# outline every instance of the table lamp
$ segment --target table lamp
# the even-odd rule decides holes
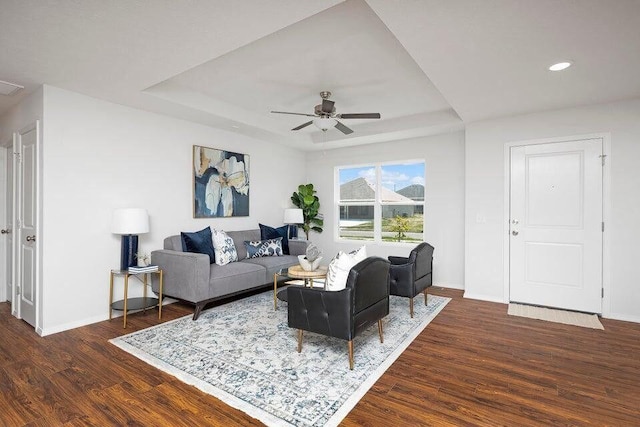
[[[302,209],[293,208],[289,208],[284,210],[284,217],[283,224],[292,224],[296,225],[304,223],[303,213]],[[295,227],[295,233],[291,233],[291,225],[288,228],[288,238],[297,237],[297,227]]]
[[[120,270],[126,270],[131,266],[137,265],[136,255],[138,251],[138,234],[149,232],[149,219],[147,210],[140,208],[124,208],[120,209],[116,209],[113,214],[112,229],[112,233],[121,235],[121,249]]]

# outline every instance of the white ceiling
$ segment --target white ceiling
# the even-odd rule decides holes
[[[640,0],[352,0],[342,1],[282,0],[203,0],[79,1],[1,0],[0,5],[0,79],[26,86],[24,90],[12,97],[0,96],[0,115],[43,83],[115,102],[309,150],[322,149],[433,134],[462,128],[465,123],[503,116],[640,97]],[[356,132],[347,137],[334,128],[324,133],[312,126],[293,133],[290,129],[312,118],[270,114],[271,110],[312,113],[322,90],[330,90],[338,113],[381,112],[382,120],[342,120]],[[552,63],[568,59],[575,63],[567,71],[552,73],[546,69]]]

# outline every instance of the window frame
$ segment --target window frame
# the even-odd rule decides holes
[[[415,246],[416,242],[412,241],[385,241],[382,237],[382,216],[383,206],[422,206],[423,217],[422,224],[422,236],[421,241],[424,241],[425,226],[426,182],[426,159],[408,159],[401,160],[370,162],[357,164],[339,165],[334,167],[334,204],[333,209],[335,222],[334,231],[334,240],[337,242],[350,242],[357,243],[368,242],[373,244],[390,245]],[[422,201],[400,202],[382,201],[381,192],[377,190],[382,187],[382,170],[384,166],[395,165],[402,165],[405,164],[422,164],[425,193]],[[341,202],[340,197],[340,171],[346,169],[356,169],[358,168],[374,168],[376,180],[375,185],[375,197],[372,202],[368,200]],[[373,206],[373,239],[354,239],[340,236],[340,211],[342,206]]]

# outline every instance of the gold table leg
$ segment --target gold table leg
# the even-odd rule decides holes
[[[161,269],[159,272],[160,279],[159,286],[159,303],[158,307],[159,311],[159,315],[158,318],[161,319],[162,311],[162,306],[163,286],[163,272]]]
[[[277,278],[278,274],[276,273],[274,273],[274,291],[273,295],[274,301],[274,310],[277,310],[277,295],[276,297],[277,289]]]
[[[113,294],[113,289],[114,275],[113,271],[111,271],[110,276],[110,283],[109,302],[109,320],[113,319],[112,318],[112,314]]]
[[[149,273],[143,273],[143,313],[146,313],[147,303],[147,286]]]
[[[123,324],[123,328],[126,328],[127,318],[127,309],[128,289],[128,284],[129,274],[127,273],[125,274],[124,289],[124,303],[123,301],[124,306],[123,317],[124,317]]]

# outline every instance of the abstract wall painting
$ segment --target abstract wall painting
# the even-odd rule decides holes
[[[249,216],[249,155],[195,145],[193,147],[194,218],[202,218]]]

